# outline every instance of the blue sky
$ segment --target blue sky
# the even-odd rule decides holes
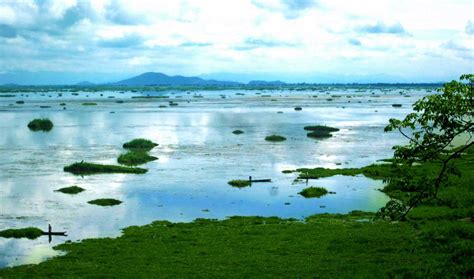
[[[0,0],[0,82],[33,83],[72,83],[84,80],[99,82],[111,81],[150,71],[243,81],[254,79],[281,80],[291,82],[430,82],[456,79],[461,73],[474,73],[474,2],[461,0],[390,0],[356,1],[330,0],[278,0],[124,1],[105,0],[85,1],[66,0],[62,1],[20,1]]]

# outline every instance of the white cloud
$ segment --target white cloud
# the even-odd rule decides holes
[[[167,71],[171,74],[202,74],[220,72],[246,73],[250,71],[271,73],[291,76],[322,72],[336,75],[341,73],[388,74],[392,72],[412,74],[414,79],[438,78],[438,69],[457,63],[447,75],[455,76],[463,72],[473,71],[472,56],[474,45],[472,40],[473,4],[469,1],[389,0],[385,1],[301,0],[246,0],[158,1],[148,0],[126,1],[115,0],[85,1],[66,0],[48,2],[42,1],[0,2],[0,27],[5,26],[0,39],[0,71],[25,70],[33,68],[40,71],[55,68],[59,71],[92,71],[113,72],[118,70],[133,73],[148,71]],[[419,67],[427,66],[424,71],[412,71],[414,60]]]

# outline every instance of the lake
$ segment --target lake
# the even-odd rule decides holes
[[[319,213],[346,213],[353,210],[376,211],[388,201],[388,197],[378,190],[383,187],[383,183],[360,176],[351,177],[337,176],[306,182],[294,182],[297,174],[283,174],[282,170],[292,170],[302,167],[324,167],[331,168],[362,167],[393,155],[392,146],[403,142],[402,137],[395,133],[386,134],[382,131],[389,118],[401,118],[411,111],[411,104],[428,93],[423,89],[394,89],[388,90],[373,89],[362,92],[354,89],[336,89],[326,92],[278,90],[258,91],[254,90],[137,92],[81,92],[15,93],[15,97],[0,97],[0,229],[34,226],[45,229],[50,223],[55,231],[68,231],[68,237],[54,237],[51,244],[45,236],[34,240],[0,239],[0,267],[29,263],[36,263],[57,254],[50,248],[67,240],[75,241],[86,238],[119,236],[121,228],[149,223],[155,220],[186,222],[199,218],[224,218],[235,215],[249,216],[254,215],[302,219],[307,216]],[[149,153],[159,159],[142,166],[150,171],[145,174],[102,174],[82,177],[63,172],[63,167],[77,161],[117,164],[117,157],[124,152],[122,144],[134,138],[146,138],[160,144]],[[303,126],[321,124],[339,128],[332,138],[318,140],[308,138]],[[32,132],[26,127],[30,120],[45,117],[51,119],[55,127],[49,132]],[[305,199],[297,193],[309,186],[321,186],[336,193],[319,198]],[[272,183],[254,183],[252,187],[234,188],[226,183],[233,179],[248,179],[272,178]],[[106,208],[88,204],[87,201],[99,198],[114,198],[124,202],[120,205]],[[77,185],[87,190],[74,196],[53,192],[56,188]],[[263,139],[272,133],[287,137],[286,141],[278,143],[267,142]],[[236,128],[245,131],[240,135],[231,134]],[[97,102],[95,106],[83,106],[82,102]],[[161,96],[161,98],[135,98],[144,96]],[[169,101],[177,102],[178,106],[169,106]],[[294,111],[295,106],[300,106],[302,111]],[[395,102],[403,107],[391,107]],[[21,99],[25,104],[16,104]]]

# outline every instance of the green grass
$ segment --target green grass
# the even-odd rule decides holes
[[[85,102],[81,104],[84,106],[95,106],[98,104],[94,102]]]
[[[250,184],[251,184],[249,180],[231,180],[227,183],[230,185],[234,187],[236,187],[240,188],[250,186]]]
[[[66,187],[65,187],[55,190],[55,192],[59,192],[67,194],[77,194],[84,191],[85,189],[82,188],[75,185],[72,186]]]
[[[267,141],[274,142],[281,142],[286,140],[286,138],[282,136],[278,135],[274,135],[276,134],[265,137],[266,142]]]
[[[158,158],[147,154],[146,151],[130,151],[128,152],[120,155],[117,159],[118,163],[129,166],[134,166],[144,164],[151,161],[157,160]]]
[[[0,237],[7,238],[22,238],[35,239],[43,235],[43,231],[37,228],[33,227],[26,227],[28,228],[14,229],[9,229],[1,231],[0,232]]]
[[[239,135],[244,133],[244,131],[240,130],[234,130],[232,133],[236,135]]]
[[[135,168],[113,165],[106,165],[84,162],[77,162],[63,168],[65,172],[69,172],[76,175],[87,175],[105,173],[127,173],[142,174],[148,171],[145,169],[139,168]]]
[[[318,198],[327,194],[328,194],[328,192],[325,188],[319,187],[309,187],[304,189],[300,192],[299,193],[300,195],[306,198]]]
[[[138,138],[123,144],[123,148],[134,150],[132,149],[138,149],[146,151],[150,150],[159,145],[155,143],[150,140],[141,138]]]
[[[118,205],[122,203],[122,201],[114,199],[106,198],[102,199],[97,199],[89,201],[87,202],[90,204],[101,206],[113,206]]]
[[[52,121],[46,118],[41,118],[43,119],[35,119],[29,122],[28,127],[30,130],[35,131],[50,131],[53,127],[54,126]]]

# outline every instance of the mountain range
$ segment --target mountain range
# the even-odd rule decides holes
[[[129,86],[155,86],[159,85],[174,86],[200,86],[215,85],[222,86],[241,85],[242,83],[230,81],[208,80],[197,77],[187,77],[178,75],[174,76],[169,76],[163,73],[147,72],[131,78],[122,80],[117,82],[110,83],[110,85]]]

